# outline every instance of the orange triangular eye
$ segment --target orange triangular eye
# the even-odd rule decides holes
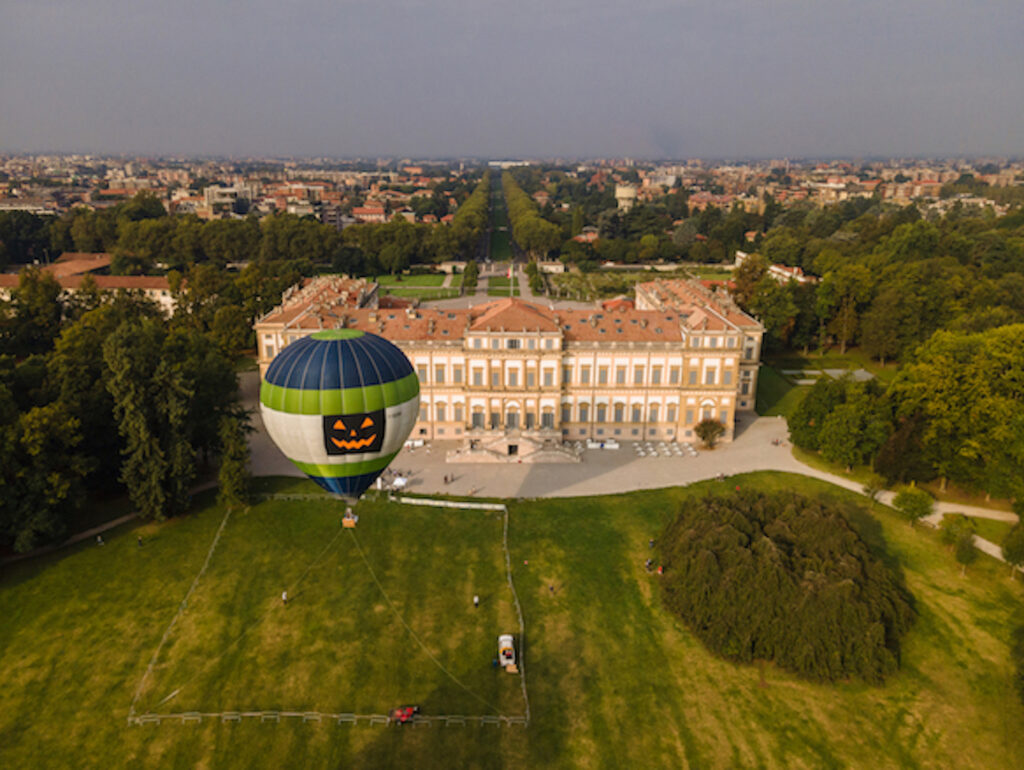
[[[361,429],[366,429],[364,428],[370,427],[374,424],[372,418],[366,417],[361,425]]]
[[[341,419],[337,419],[332,427],[336,430],[344,430],[346,427]]]

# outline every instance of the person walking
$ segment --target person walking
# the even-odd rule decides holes
[[[474,594],[473,599],[473,604],[474,608],[478,608],[479,604],[479,596]]]
[[[283,591],[281,596],[283,605],[287,606],[288,602],[288,594],[286,589],[285,591]]]

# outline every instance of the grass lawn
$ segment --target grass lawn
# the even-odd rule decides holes
[[[972,517],[971,521],[975,524],[975,534],[1000,546],[1012,527],[1012,523],[978,517]]]
[[[759,368],[757,390],[756,412],[762,416],[788,416],[799,404],[809,390],[811,386],[797,386],[787,377],[774,367],[763,364]]]
[[[518,276],[510,280],[507,276],[493,276],[488,279],[488,296],[505,297],[510,296],[510,284],[512,287],[512,296],[520,296],[520,292]]]
[[[374,280],[382,286],[391,289],[406,287],[440,287],[443,283],[446,276],[440,273],[432,274],[417,274],[397,276],[395,275],[389,275],[377,276]]]
[[[459,289],[453,289],[410,288],[403,288],[389,287],[386,293],[396,297],[409,298],[418,298],[422,301],[428,301],[454,298],[459,296]]]
[[[809,451],[797,446],[792,445],[792,453],[795,458],[806,465],[835,475],[844,477],[863,485],[869,482],[884,484],[884,480],[878,478],[869,465],[858,465],[849,470],[845,467],[823,458],[818,452]]]
[[[832,766],[1006,768],[1016,766],[1024,710],[1012,689],[1007,640],[1024,591],[995,560],[981,558],[964,577],[934,532],[913,528],[881,506],[854,521],[869,540],[898,560],[917,602],[919,620],[904,640],[902,671],[881,688],[850,681],[829,686],[809,683],[767,666],[739,666],[714,658],[661,606],[655,577],[644,572],[648,543],[693,493],[723,488],[715,481],[686,487],[605,497],[533,500],[510,503],[511,562],[526,621],[526,672],[533,719],[529,727],[440,727],[404,729],[290,721],[127,726],[128,706],[148,661],[203,561],[223,515],[210,493],[199,497],[197,514],[169,522],[120,528],[102,549],[90,544],[4,570],[0,589],[0,759],[5,767],[321,767],[815,767]],[[448,512],[370,501],[361,503],[357,538],[389,599],[375,586],[350,532],[337,529],[341,506],[333,501],[272,500],[231,515],[211,563],[171,633],[139,702],[139,707],[163,711],[284,708],[380,712],[398,703],[419,703],[426,713],[494,714],[478,698],[505,714],[523,713],[519,679],[490,668],[496,634],[516,627],[504,577],[500,514]],[[765,473],[731,478],[742,485],[862,498],[809,478]],[[435,665],[390,609],[388,599],[436,658],[468,689],[463,689]],[[260,481],[276,491],[317,494],[309,482]],[[281,587],[295,585],[289,607],[280,603]],[[470,605],[474,592],[483,598],[479,610]]]
[[[507,230],[502,230],[492,229],[490,236],[490,241],[489,260],[497,262],[512,260],[512,252],[509,234]]]

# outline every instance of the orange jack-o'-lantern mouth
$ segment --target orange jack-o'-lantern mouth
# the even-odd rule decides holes
[[[384,425],[384,410],[379,410],[374,412],[343,415],[323,416],[325,448],[328,454],[333,455],[361,452],[379,451],[382,445]]]

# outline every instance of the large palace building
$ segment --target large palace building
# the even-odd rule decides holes
[[[566,459],[562,442],[579,440],[684,441],[694,438],[693,427],[703,419],[719,419],[725,428],[724,440],[731,440],[737,412],[753,410],[763,327],[726,298],[693,281],[656,281],[636,286],[636,309],[560,310],[508,297],[460,310],[425,308],[383,309],[366,303],[376,297],[375,286],[333,277],[313,280],[286,293],[283,303],[255,323],[261,376],[276,353],[291,342],[321,329],[355,328],[381,335],[401,347],[413,364],[421,382],[421,409],[411,439],[461,439],[464,460],[524,459],[533,461]]]

